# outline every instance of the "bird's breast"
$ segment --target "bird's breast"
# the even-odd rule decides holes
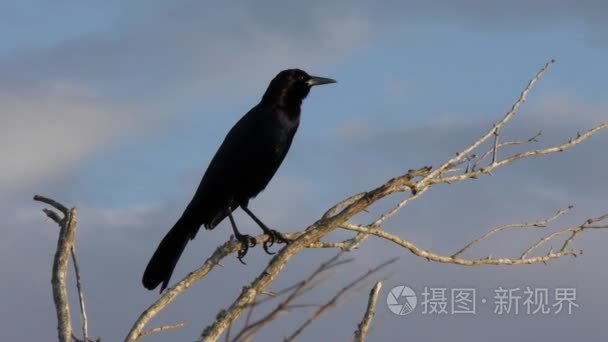
[[[274,150],[276,154],[282,155],[281,158],[282,158],[289,148],[299,125],[299,118],[290,118],[286,116],[281,115],[278,119],[278,124],[279,128],[274,131],[274,136],[272,137]]]

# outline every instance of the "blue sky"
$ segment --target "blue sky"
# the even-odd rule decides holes
[[[471,142],[510,106],[530,77],[549,59],[556,58],[556,65],[535,88],[523,110],[505,133],[511,138],[528,137],[543,128],[543,144],[558,142],[607,119],[608,101],[606,97],[608,8],[602,1],[442,1],[346,1],[291,4],[276,2],[213,4],[192,1],[72,2],[0,2],[0,152],[3,161],[0,179],[0,212],[6,220],[0,234],[0,274],[7,275],[0,292],[0,333],[7,340],[40,340],[54,333],[54,320],[48,283],[55,232],[30,197],[39,192],[80,208],[78,243],[91,310],[91,332],[108,340],[120,340],[133,320],[157,296],[140,287],[140,275],[154,248],[185,206],[225,133],[261,96],[271,78],[285,67],[300,67],[309,73],[338,79],[338,84],[314,89],[304,103],[302,123],[290,153],[269,187],[252,204],[261,217],[280,230],[296,231],[315,221],[328,207],[349,194],[368,189],[411,168],[436,164]],[[352,255],[357,261],[310,300],[323,301],[354,273],[395,255],[402,256],[385,288],[406,283],[417,289],[427,286],[474,286],[485,292],[497,286],[577,286],[582,297],[580,311],[568,318],[498,318],[488,314],[466,319],[415,316],[395,317],[382,305],[371,340],[393,340],[402,333],[418,341],[445,337],[508,340],[541,336],[564,342],[584,330],[585,340],[601,340],[606,330],[598,316],[607,303],[594,285],[608,281],[603,262],[608,236],[598,233],[578,241],[586,253],[581,259],[556,261],[549,266],[467,268],[430,264],[384,242],[370,240]],[[577,209],[563,224],[606,213],[606,136],[601,134],[570,152],[513,165],[489,178],[435,189],[391,221],[387,228],[431,250],[450,252],[494,225],[541,218],[573,202]],[[190,326],[170,337],[190,341],[269,259],[256,248],[246,269],[232,259],[159,316],[158,324],[188,319]],[[310,329],[304,339],[320,338],[329,326],[336,341],[349,339],[367,295],[362,291]],[[186,251],[173,280],[191,270],[230,234],[225,222],[213,232],[202,232]],[[540,237],[537,232],[500,237],[478,252],[496,251],[513,252]],[[293,262],[275,287],[300,278],[329,252],[315,252]],[[295,313],[282,330],[261,332],[260,338],[277,339],[302,317]],[[42,323],[39,329],[23,329],[31,317]],[[245,230],[255,231],[244,216],[237,215]],[[524,338],[517,332],[532,331]]]

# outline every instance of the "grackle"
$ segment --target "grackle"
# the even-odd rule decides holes
[[[286,242],[281,233],[267,227],[248,207],[249,200],[257,195],[266,187],[286,156],[299,125],[302,101],[308,94],[312,86],[335,83],[334,79],[312,76],[299,69],[289,69],[281,72],[271,81],[260,102],[241,118],[231,129],[211,161],[192,199],[179,219],[162,240],[149,262],[144,273],[142,281],[144,287],[151,290],[161,284],[161,292],[166,288],[175,267],[188,241],[194,238],[201,226],[209,230],[214,228],[228,216],[235,238],[242,243],[237,257],[241,262],[250,247],[256,246],[255,239],[249,235],[241,234],[237,228],[231,212],[240,207],[269,237],[263,246],[265,251],[275,242]]]

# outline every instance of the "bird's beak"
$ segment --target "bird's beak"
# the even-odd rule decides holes
[[[336,83],[337,81],[333,79],[321,77],[314,76],[310,76],[310,79],[307,81],[306,82],[310,87],[318,85],[328,84],[332,83]]]

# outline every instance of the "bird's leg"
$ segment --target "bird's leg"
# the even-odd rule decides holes
[[[242,264],[246,263],[242,260],[248,251],[249,247],[254,247],[256,244],[256,239],[249,235],[243,234],[239,232],[234,219],[232,215],[232,210],[228,207],[227,211],[233,230],[235,237],[241,244],[241,249],[237,252],[237,257]]]
[[[281,233],[275,230],[269,228],[259,219],[254,215],[252,211],[247,208],[247,206],[241,206],[242,209],[255,221],[268,237],[268,239],[263,243],[263,247],[266,253],[270,254],[274,254],[274,252],[271,252],[267,249],[272,246],[275,242],[280,243],[287,243],[287,241]]]

